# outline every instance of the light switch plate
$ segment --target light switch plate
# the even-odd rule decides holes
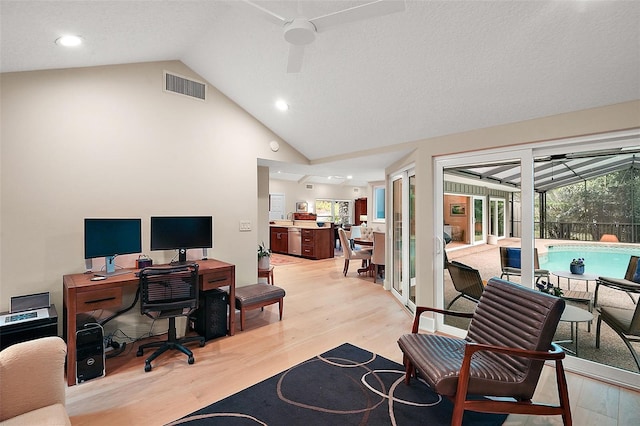
[[[251,231],[251,221],[247,220],[241,220],[239,224],[239,230],[243,232],[250,231]]]

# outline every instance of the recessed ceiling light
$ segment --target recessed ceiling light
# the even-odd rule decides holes
[[[68,35],[60,37],[54,42],[59,45],[67,47],[73,47],[78,46],[83,43],[82,42],[82,38],[79,36],[71,35]]]
[[[347,179],[351,179],[354,177],[352,175],[348,175],[347,178]]]
[[[282,99],[278,99],[275,104],[276,108],[277,108],[282,111],[286,111],[289,109],[289,105]]]

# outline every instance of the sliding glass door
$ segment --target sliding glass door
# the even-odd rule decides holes
[[[541,268],[551,272],[538,282],[545,290],[548,284],[561,287],[568,305],[578,309],[591,310],[594,290],[585,279],[576,279],[570,284],[560,279],[572,258],[585,256],[583,252],[590,246],[603,247],[603,234],[610,238],[626,238],[625,224],[610,219],[616,210],[628,213],[630,204],[620,190],[621,182],[637,182],[638,176],[633,166],[640,149],[637,142],[640,131],[633,130],[609,135],[599,135],[538,144],[529,148],[464,154],[436,159],[434,163],[435,182],[434,235],[442,235],[446,212],[452,209],[445,204],[445,192],[472,198],[473,218],[469,219],[475,244],[482,244],[481,236],[488,235],[486,248],[462,247],[455,240],[448,246],[437,242],[434,258],[437,303],[443,308],[452,303],[451,309],[472,312],[476,306],[475,302],[461,298],[450,273],[444,267],[445,252],[449,261],[458,261],[477,270],[484,281],[501,274],[503,269],[501,251],[497,245],[521,249],[520,263],[521,275],[506,276],[509,280],[537,290],[534,266],[538,261]],[[580,356],[569,356],[566,362],[567,367],[582,373],[637,387],[638,374],[628,349],[614,332],[603,325],[602,332],[612,336],[607,344],[596,345],[594,327],[580,326]],[[600,290],[598,305],[633,312],[637,305],[622,293],[611,292],[609,301],[604,300],[604,291]],[[440,315],[436,319],[436,330],[463,337],[468,324],[448,319]],[[563,340],[574,333],[565,319],[560,321],[555,340]],[[559,267],[551,263],[551,253],[568,251]],[[591,262],[594,275],[605,266],[595,263],[602,255],[592,254]],[[608,243],[607,253],[628,248]],[[629,258],[628,254],[618,271],[622,277]],[[585,169],[578,175],[575,170],[593,163],[592,170]],[[553,194],[556,188],[562,189],[564,194]],[[629,215],[632,229],[635,225],[633,215]],[[633,199],[635,187],[631,187],[629,196]],[[592,313],[596,319],[599,312],[593,308]]]
[[[415,172],[413,168],[394,174],[391,186],[391,201],[392,234],[391,238],[393,246],[392,255],[393,270],[392,275],[392,293],[404,304],[413,309],[415,305],[416,257],[415,253],[416,239],[415,185],[416,181]]]

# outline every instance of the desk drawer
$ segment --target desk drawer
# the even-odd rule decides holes
[[[217,288],[231,285],[231,273],[228,271],[216,271],[214,272],[206,273],[202,275],[201,290],[206,291]]]
[[[119,308],[122,304],[122,288],[112,288],[108,289],[103,289],[95,291],[77,293],[76,300],[77,311],[78,313],[91,311],[101,309]]]

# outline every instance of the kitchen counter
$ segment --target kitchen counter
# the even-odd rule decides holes
[[[273,221],[270,225],[270,247],[272,252],[297,256],[310,259],[324,259],[334,257],[334,247],[333,228],[332,223],[325,223],[323,227],[318,227],[315,221]]]
[[[279,227],[288,228],[292,227],[303,228],[322,229],[323,228],[331,228],[332,222],[325,222],[323,227],[317,227],[317,222],[313,221],[300,221],[298,220],[294,221],[289,221],[277,220],[270,222],[270,227]]]

